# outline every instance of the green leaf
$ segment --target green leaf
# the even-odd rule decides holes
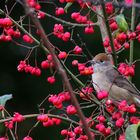
[[[12,94],[5,94],[7,95],[0,96],[0,105],[5,106],[5,105],[8,100],[12,99]]]
[[[64,8],[64,10],[67,14],[68,8],[74,3],[69,2],[68,2]]]
[[[128,126],[125,133],[126,139],[127,140],[138,140],[137,134],[138,128],[140,125],[140,123],[136,124],[133,124]]]
[[[125,18],[123,14],[118,15],[116,17],[116,21],[120,30],[124,32],[126,32],[128,29],[129,28],[128,25],[127,20],[126,22]]]
[[[7,95],[0,96],[0,105],[5,106],[6,102],[11,99],[12,99],[12,94],[5,94]],[[4,135],[6,130],[5,125],[2,123],[0,123],[0,136]],[[3,109],[0,113],[0,119],[3,119],[6,115]]]

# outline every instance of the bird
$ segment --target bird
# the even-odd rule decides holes
[[[115,104],[113,105],[118,105],[121,101],[125,100],[129,104],[134,104],[139,107],[140,107],[140,91],[135,87],[133,83],[132,83],[123,75],[116,69],[111,60],[109,56],[105,53],[99,53],[94,57],[92,61],[91,61],[94,72],[93,71],[92,78],[93,86],[97,93],[98,92],[103,91],[107,91],[108,93],[108,99],[109,99]]]

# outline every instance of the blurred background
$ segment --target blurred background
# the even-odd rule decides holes
[[[6,94],[13,94],[13,99],[8,101],[6,105],[7,110],[12,114],[14,112],[18,112],[22,114],[38,113],[38,104],[49,94],[54,93],[58,93],[62,91],[62,86],[61,82],[61,77],[57,76],[57,81],[54,86],[47,83],[46,79],[50,74],[49,70],[45,71],[43,69],[41,77],[36,77],[26,73],[17,71],[17,67],[21,59],[23,61],[25,57],[28,52],[28,50],[12,43],[6,43],[0,42],[0,96]],[[86,46],[93,56],[100,52],[104,52],[102,44],[101,36],[98,28],[95,27],[95,33],[91,35],[84,35],[84,28],[75,28],[73,37],[77,43],[80,43],[76,35],[79,34]],[[67,123],[64,123],[59,126],[55,126],[47,128],[45,128],[40,125],[34,129],[31,135],[35,140],[61,140],[62,138],[60,134],[60,130],[67,127]],[[21,139],[26,136],[30,128],[34,125],[35,121],[33,119],[29,119],[23,123],[19,126],[18,133]],[[51,42],[59,48],[68,52],[74,46],[71,42],[65,43],[61,40],[60,40],[53,36],[50,36]],[[53,25],[57,22],[48,17],[41,21],[45,30],[47,35],[53,31]],[[17,4],[14,8],[11,14],[12,18],[18,20],[20,15],[24,14],[24,10],[20,4]],[[140,89],[140,64],[139,61],[136,65],[136,73],[133,79],[133,83],[135,84],[138,89]],[[43,11],[48,13],[54,15],[54,5],[50,4],[42,4]],[[0,0],[0,6],[3,10],[6,3],[9,9],[16,2],[13,0]],[[134,55],[134,59],[140,59],[140,44],[135,40]],[[42,50],[38,49],[37,54],[37,63],[40,68],[40,62],[46,58],[45,54]],[[69,10],[67,15],[61,18],[68,20],[72,11],[77,11],[81,8],[75,3]],[[128,58],[129,54],[129,49],[119,54],[119,61],[123,61]],[[35,57],[35,53],[33,53],[30,59],[31,64],[34,65]],[[131,10],[127,9],[126,17],[127,15],[129,19],[129,17]],[[52,1],[57,5],[59,6],[58,1]],[[22,39],[18,39],[18,42],[23,43]],[[71,58],[68,62],[68,64],[71,64],[71,59],[75,58]],[[45,107],[50,106],[46,102]],[[91,57],[87,54],[88,60]],[[75,68],[71,71],[76,72]],[[85,60],[80,58],[81,62]],[[83,13],[87,13],[84,10]],[[1,33],[2,31],[1,27],[0,29]],[[139,20],[138,14],[137,19]],[[3,17],[3,15],[0,16]]]

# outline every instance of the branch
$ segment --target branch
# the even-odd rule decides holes
[[[50,114],[46,114],[48,117],[61,119],[61,120],[74,124],[78,126],[80,126],[80,123],[77,122],[69,118],[64,117],[59,115]],[[41,114],[26,114],[28,115],[23,115],[23,116],[25,119],[34,118],[40,115]],[[7,122],[12,120],[14,118],[12,117],[5,119],[1,119],[0,122],[1,123]],[[91,129],[89,130],[93,132],[94,132],[94,133],[102,135],[101,133],[95,130]]]
[[[136,10],[134,4],[135,6],[136,0],[133,0],[132,8],[131,21],[131,31],[133,32],[135,29],[135,22]],[[134,40],[131,40],[130,43],[130,49],[129,60],[130,66],[133,62],[133,58],[134,46]],[[128,79],[131,80],[131,78]]]
[[[116,65],[117,67],[117,57],[114,45],[113,39],[110,28],[107,16],[105,8],[104,0],[99,0],[101,1],[102,13],[103,11],[104,20],[106,27],[108,35],[109,38],[112,51],[112,55],[115,67]]]
[[[71,98],[72,101],[77,110],[77,114],[78,114],[82,122],[84,128],[89,140],[93,140],[91,133],[87,124],[85,120],[86,120],[86,119],[82,112],[80,108],[80,106],[78,102],[74,93],[73,92],[71,84],[70,84],[67,76],[66,73],[58,59],[55,53],[53,48],[54,48],[53,44],[51,44],[51,43],[47,37],[42,26],[41,25],[41,24],[37,18],[36,17],[34,13],[33,9],[31,9],[28,5],[27,1],[25,0],[25,8],[26,12],[31,18],[33,22],[37,28],[40,32],[40,37],[41,37],[44,44],[46,46],[53,58],[53,62],[54,60],[56,70],[58,71],[62,78],[62,79],[66,86],[68,91],[69,91]]]
[[[73,26],[77,27],[75,26],[80,27],[85,27],[90,25],[91,26],[98,26],[98,22],[89,24],[79,24],[66,21],[62,19],[56,17],[47,13],[45,13],[45,15],[57,21],[67,25]]]

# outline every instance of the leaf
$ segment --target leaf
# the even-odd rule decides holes
[[[74,3],[69,2],[68,2],[64,8],[64,10],[67,14],[68,8]]]
[[[5,106],[5,105],[8,100],[12,99],[12,94],[5,94],[7,95],[0,96],[0,105]]]
[[[119,14],[121,15],[116,16],[116,21],[118,25],[120,30],[124,32],[126,32],[128,29],[128,23],[127,23],[123,14]]]
[[[140,125],[140,123],[136,124],[133,124],[128,126],[125,133],[126,139],[127,140],[138,140],[137,133],[138,129]]]
[[[5,94],[7,95],[0,96],[0,105],[5,106],[6,102],[11,99],[12,99],[12,94]],[[5,125],[2,123],[0,123],[0,136],[4,135],[6,130]],[[3,109],[0,113],[0,119],[3,119],[5,117],[5,113]]]

